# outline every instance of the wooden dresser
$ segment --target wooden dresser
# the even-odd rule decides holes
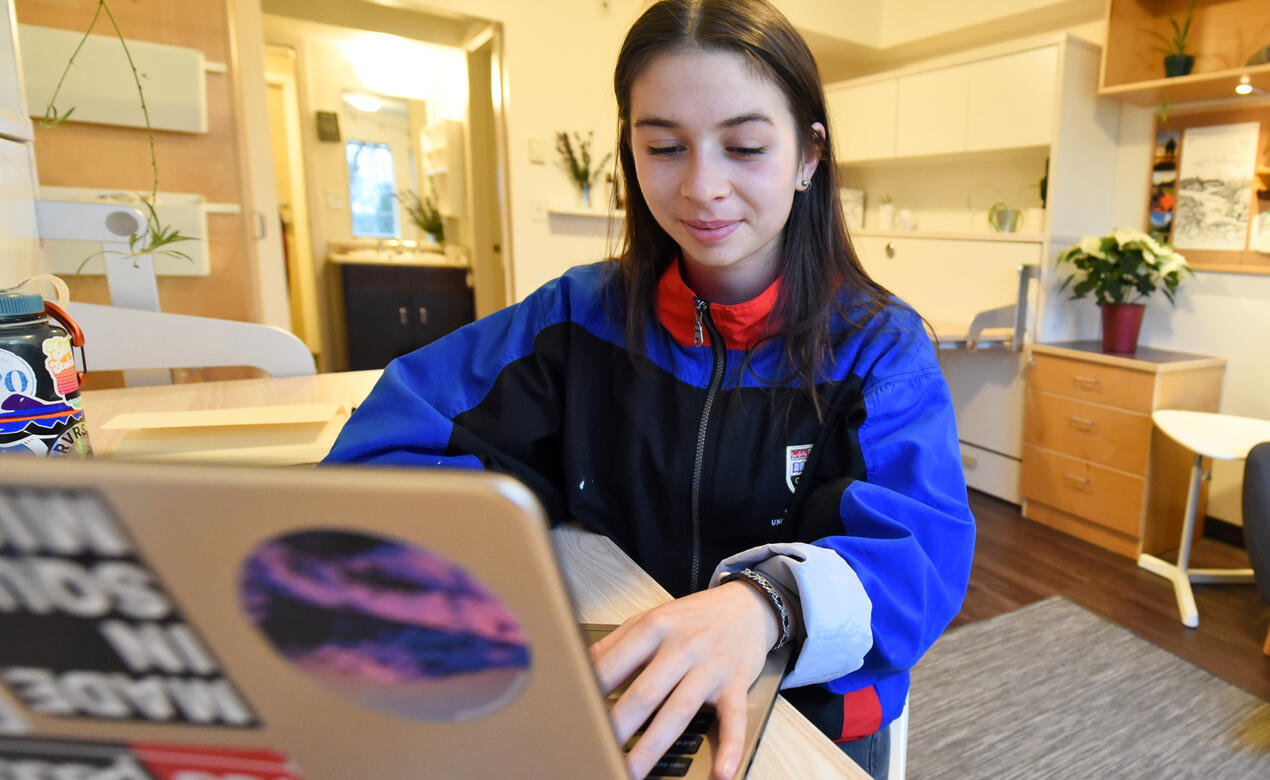
[[[1022,472],[1022,515],[1129,557],[1177,547],[1186,500],[1192,454],[1154,429],[1150,413],[1162,408],[1217,412],[1226,359],[1143,347],[1132,356],[1103,353],[1099,341],[1031,345],[1028,363]]]

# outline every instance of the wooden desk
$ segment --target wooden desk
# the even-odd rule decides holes
[[[258,379],[95,391],[84,393],[85,413],[95,454],[108,457],[119,442],[120,434],[100,430],[100,425],[118,413],[141,411],[176,411],[296,403],[333,402],[359,405],[380,375],[380,371],[360,371],[278,379]],[[618,624],[631,615],[670,599],[670,595],[607,538],[564,526],[551,532],[553,544],[579,621]],[[868,780],[868,776],[782,697],[778,699],[751,769],[751,778],[841,777]]]

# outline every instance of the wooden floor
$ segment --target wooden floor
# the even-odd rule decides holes
[[[1023,518],[1017,506],[971,490],[971,505],[978,522],[978,537],[970,585],[965,604],[953,627],[989,618],[1058,594],[1265,700],[1270,701],[1270,659],[1261,652],[1270,620],[1270,609],[1253,585],[1194,586],[1200,624],[1195,630],[1181,625],[1171,583],[1136,566],[1136,562]],[[1242,550],[1204,538],[1194,546],[1191,565],[1199,567],[1248,567],[1248,558]]]

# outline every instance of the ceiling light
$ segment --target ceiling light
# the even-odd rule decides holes
[[[1244,95],[1251,94],[1254,89],[1250,83],[1250,79],[1248,75],[1241,76],[1239,84],[1235,87],[1235,91],[1237,94]]]
[[[382,102],[377,96],[361,93],[349,93],[344,96],[344,100],[352,107],[362,112],[371,113],[379,111],[383,106]]]

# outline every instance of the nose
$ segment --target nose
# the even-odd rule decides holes
[[[706,153],[695,153],[691,157],[685,170],[680,193],[690,201],[697,203],[706,203],[726,197],[730,191],[730,185],[723,162]]]

